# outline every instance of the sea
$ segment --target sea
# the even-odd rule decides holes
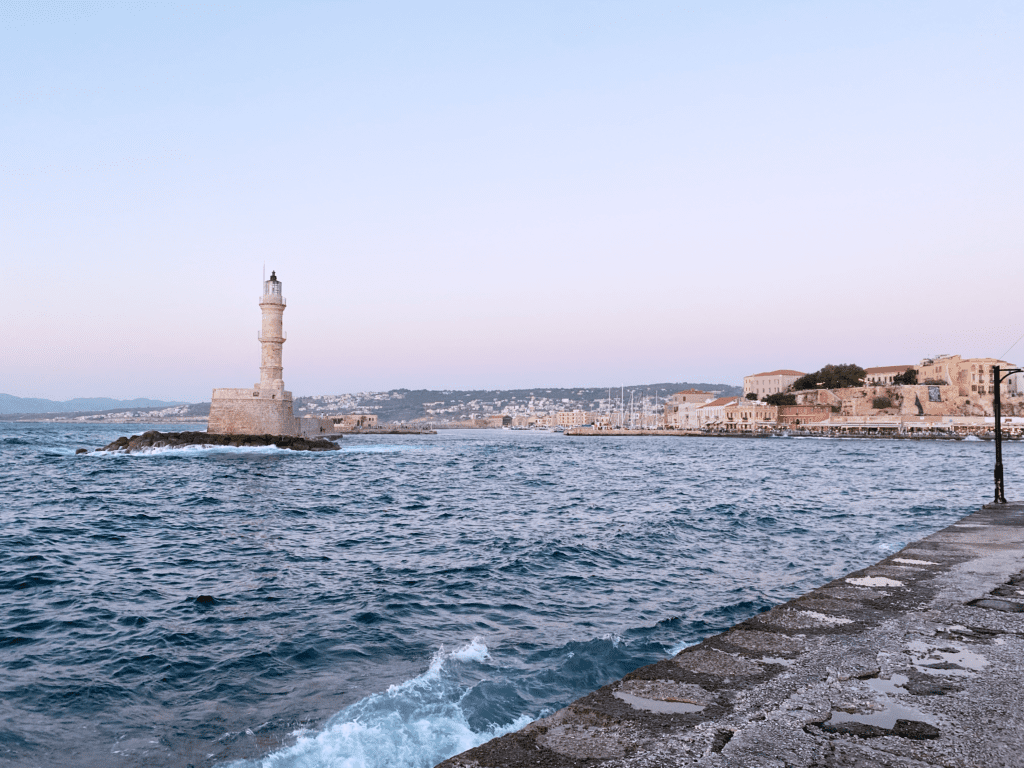
[[[151,426],[0,423],[0,767],[151,768],[423,768],[543,716],[637,667],[661,659],[751,616],[879,559],[977,509],[991,499],[993,443],[794,438],[569,437],[553,433],[495,430],[442,431],[435,435],[346,436],[337,452],[312,453],[263,448],[160,449],[140,454],[75,454]],[[1008,495],[1024,481],[1022,444],[1005,444]],[[162,430],[204,429],[201,425],[161,425]]]

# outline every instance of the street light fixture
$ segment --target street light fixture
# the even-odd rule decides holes
[[[1001,404],[1001,397],[1000,386],[1003,380],[1010,375],[1024,371],[1024,369],[1018,368],[1009,369],[1003,374],[999,365],[993,365],[993,377],[995,382],[994,401],[993,399],[995,423],[995,466],[994,470],[995,492],[994,503],[1001,504],[1007,503],[1005,496],[1002,457]]]

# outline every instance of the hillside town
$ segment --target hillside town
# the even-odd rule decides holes
[[[442,390],[398,390],[295,398],[295,411],[307,433],[364,433],[466,428],[481,429],[534,429],[582,434],[641,433],[745,436],[783,434],[886,436],[986,436],[994,427],[993,397],[995,390],[993,367],[1014,368],[1013,363],[993,358],[964,358],[959,355],[936,355],[912,364],[861,368],[855,365],[827,366],[816,372],[781,369],[745,375],[742,388],[727,385],[661,384],[614,388],[593,388],[472,391]],[[201,422],[207,419],[209,403],[88,413],[21,415],[22,420],[99,423],[122,422]],[[1001,384],[1002,424],[1009,437],[1024,436],[1024,374],[1014,372]]]
[[[470,407],[476,412],[466,415],[466,405],[448,405],[446,401],[423,403],[424,413],[407,423],[428,428],[494,428],[569,431],[574,434],[629,433],[721,434],[744,435],[789,434],[883,436],[948,436],[987,435],[993,428],[994,365],[1005,370],[1016,367],[1011,363],[993,358],[964,358],[959,355],[937,355],[913,364],[861,368],[855,365],[827,366],[812,374],[786,368],[744,376],[742,394],[723,395],[721,391],[691,388],[666,394],[644,390],[607,390],[607,396],[595,399],[590,408],[574,407],[569,397],[549,398],[472,400]],[[1014,372],[1001,383],[1002,423],[1011,437],[1024,434],[1024,374]],[[349,413],[308,413],[305,418],[322,419],[325,431],[373,431],[382,427],[376,414],[368,411]]]
[[[985,435],[994,428],[995,365],[1005,371],[1016,367],[1012,363],[992,358],[963,358],[958,355],[941,355],[921,360],[918,365],[881,366],[863,369],[856,366],[828,366],[813,374],[784,368],[745,376],[742,396],[716,397],[715,393],[690,389],[672,394],[652,424],[637,423],[627,418],[609,420],[597,414],[557,414],[546,421],[563,425],[570,421],[597,429],[632,428],[718,434],[773,434],[794,432],[823,435],[875,435],[942,436]],[[1014,372],[1001,382],[1002,423],[1012,437],[1024,433],[1024,374]]]

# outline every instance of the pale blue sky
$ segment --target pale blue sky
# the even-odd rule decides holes
[[[285,381],[296,395],[404,387],[446,388],[590,385],[673,380],[739,382],[744,374],[781,367],[813,370],[828,362],[893,365],[934,353],[1001,355],[1024,331],[1021,297],[1024,241],[1024,7],[1018,2],[588,2],[205,3],[0,1],[0,246],[7,289],[0,314],[6,333],[0,393],[58,398],[97,395],[202,400],[214,386],[248,386],[258,380],[258,295],[263,264],[279,272],[287,295]],[[1024,361],[1024,341],[1009,356]]]

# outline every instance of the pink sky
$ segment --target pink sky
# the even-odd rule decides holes
[[[898,364],[940,352],[999,357],[1024,333],[1020,307],[1024,109],[1023,7],[1018,3],[736,3],[632,3],[410,4],[37,4],[7,5],[0,47],[4,51],[0,239],[7,290],[1,316],[6,331],[0,392],[29,397],[103,396],[206,400],[212,387],[249,386],[258,379],[258,296],[263,265],[278,272],[287,295],[285,381],[296,396],[394,388],[494,388],[688,380],[739,384],[744,374],[777,368],[816,369],[826,363]],[[1008,357],[1024,361],[1024,341]]]

